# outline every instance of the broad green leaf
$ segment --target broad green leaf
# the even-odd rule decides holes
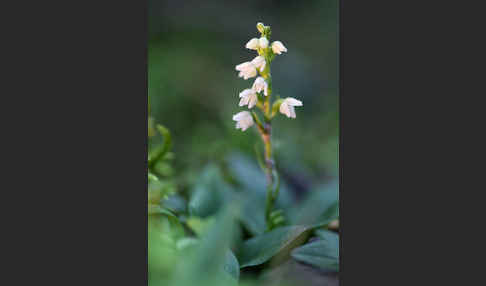
[[[316,230],[315,233],[322,241],[326,241],[327,244],[328,242],[329,247],[332,248],[337,249],[338,252],[339,250],[339,236],[336,232],[320,229],[318,230]]]
[[[294,226],[280,227],[261,235],[255,237],[244,242],[240,249],[238,257],[240,262],[240,267],[252,266],[261,264],[267,261],[277,254],[282,250],[290,245],[305,232],[310,229],[309,227],[300,225],[301,226]]]
[[[229,274],[236,280],[238,281],[239,279],[240,271],[240,267],[237,259],[231,250],[227,250],[223,269]]]
[[[263,234],[266,230],[265,211],[265,201],[258,196],[252,196],[247,199],[244,204],[243,209],[239,217],[239,219],[251,234],[252,233],[254,236]]]
[[[187,202],[182,196],[174,194],[176,195],[171,195],[166,199],[163,202],[164,207],[173,211],[173,212],[182,213],[186,212],[187,206]]]
[[[237,259],[231,250],[228,249],[226,252],[222,269],[224,271],[230,276],[237,281],[239,280],[240,270],[239,264]],[[190,248],[196,251],[195,248],[200,246],[200,240],[193,238],[183,238],[177,241],[176,246],[178,250],[186,250]]]
[[[320,268],[324,270],[335,271],[339,271],[339,239],[338,235],[332,232],[322,230],[318,232],[318,236],[322,239],[304,245],[293,250],[291,254],[292,257],[297,260]]]
[[[165,233],[170,233],[175,239],[183,237],[185,233],[184,229],[178,218],[170,211],[157,205],[149,205],[148,210],[149,218],[149,222],[148,226],[149,230],[154,229],[159,231],[163,231]]]
[[[303,203],[293,208],[290,212],[290,218],[293,224],[311,225],[314,227],[318,227],[325,226],[335,219],[339,217],[339,183],[336,181],[330,183],[313,189]]]
[[[161,230],[150,226],[149,223],[148,238],[148,274],[151,280],[157,281],[163,279],[172,273],[176,262],[178,257],[176,253],[176,249],[174,248],[173,241],[170,235],[164,235]]]
[[[216,165],[208,165],[203,171],[202,175],[198,179],[194,187],[192,195],[189,202],[189,211],[190,215],[195,216],[206,217],[215,214],[224,204],[229,202],[233,196],[234,192],[231,186],[225,182],[222,176],[221,171]]]
[[[218,215],[215,222],[199,241],[200,241],[194,251],[190,251],[185,255],[173,276],[169,285],[173,286],[204,285],[236,285],[237,281],[235,277],[240,276],[235,272],[236,262],[228,253],[228,250],[234,235],[237,225],[235,222],[235,212],[240,210],[237,205],[231,204],[221,211]]]
[[[194,192],[191,197],[189,203],[189,214],[193,216],[207,217],[215,213],[219,208],[221,204],[221,200],[216,191],[210,187],[198,184],[195,188]]]
[[[238,154],[234,154],[228,158],[228,167],[234,177],[241,186],[243,192],[248,195],[253,196],[257,196],[264,200],[266,199],[267,190],[266,183],[267,185],[265,174],[257,164],[257,163],[242,155]],[[276,208],[286,209],[292,205],[294,201],[294,197],[285,183],[281,180],[279,196],[276,202]]]

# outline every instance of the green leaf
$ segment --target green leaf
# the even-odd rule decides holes
[[[149,219],[149,223],[148,227],[155,229],[164,229],[170,231],[171,235],[175,238],[180,238],[184,236],[185,232],[183,227],[181,223],[177,217],[170,211],[157,205],[149,205],[148,209]]]
[[[168,196],[168,198],[163,201],[163,205],[168,209],[172,210],[173,212],[182,213],[186,212],[187,206],[186,208],[187,202],[182,196],[175,194],[174,195]]]
[[[155,181],[159,181],[159,180],[156,175],[152,174],[149,170],[148,175],[148,181],[151,182]]]
[[[173,272],[178,257],[175,249],[173,243],[172,235],[159,228],[155,227],[151,224],[149,224],[148,235],[148,274],[151,279],[158,280],[163,279]]]
[[[267,193],[266,178],[264,173],[257,164],[247,157],[240,154],[234,154],[229,157],[228,164],[228,168],[245,193],[245,196],[252,196],[254,195],[259,197],[265,201]],[[294,200],[294,196],[283,181],[281,183],[279,195],[275,204],[276,208],[286,209],[293,205]]]
[[[209,218],[202,219],[198,217],[190,217],[186,220],[186,224],[195,232],[198,237],[202,237],[214,224],[215,222],[215,218],[213,217],[207,217]]]
[[[189,213],[193,216],[207,217],[214,214],[224,205],[230,201],[234,194],[234,191],[231,186],[224,181],[220,168],[215,165],[208,165],[204,170],[194,186],[193,192],[189,202]]]
[[[197,216],[205,218],[215,213],[219,208],[221,204],[221,200],[216,191],[216,190],[207,185],[199,184],[195,188],[194,192],[191,197],[189,203],[189,214],[193,216]]]
[[[170,217],[176,218],[177,220],[177,217],[170,211],[157,205],[149,205],[148,210],[148,214],[151,215],[156,215],[161,214],[166,215]]]
[[[184,257],[171,278],[170,286],[205,285],[217,286],[236,285],[237,281],[235,277],[239,276],[234,268],[239,265],[228,252],[237,227],[235,220],[235,212],[239,211],[239,207],[235,204],[231,204],[221,211],[216,218],[216,222],[212,224],[209,230],[205,232],[194,249],[188,249],[189,251],[184,253]]]
[[[148,185],[148,199],[151,204],[159,205],[161,199],[163,199],[168,195],[173,193],[176,191],[175,186],[175,185],[172,181],[168,180],[161,180],[157,181],[150,181]]]
[[[266,230],[265,211],[265,200],[258,196],[253,195],[248,197],[244,203],[243,210],[239,216],[239,219],[243,224],[248,231],[255,236],[263,234]]]
[[[318,231],[318,236],[322,239],[304,245],[293,250],[291,254],[292,257],[297,260],[320,268],[324,270],[335,271],[339,271],[339,236],[333,232],[322,230]]]
[[[328,184],[320,186],[312,190],[309,195],[302,204],[294,207],[290,212],[291,223],[296,224],[311,225],[314,227],[319,227],[328,225],[332,221],[339,217],[339,185],[337,181],[335,181]]]
[[[308,226],[290,226],[286,227],[280,227],[261,235],[255,237],[244,242],[239,252],[239,259],[241,268],[249,266],[253,266],[261,264],[267,261],[276,255],[285,248],[288,247],[305,232],[310,229]]]
[[[337,253],[339,253],[339,235],[336,233],[331,231],[319,229],[320,230],[316,230],[315,233],[322,241],[326,241],[328,244],[330,248],[336,249]]]
[[[227,250],[225,260],[223,268],[228,274],[236,280],[238,281],[239,279],[240,271],[240,267],[237,259],[231,250]]]
[[[176,248],[179,250],[184,250],[190,247],[196,246],[199,244],[199,240],[195,238],[191,237],[183,237],[176,242]]]

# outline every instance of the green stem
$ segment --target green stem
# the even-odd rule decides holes
[[[264,166],[267,167],[265,171],[267,179],[267,199],[266,203],[265,216],[267,224],[267,230],[271,230],[273,227],[272,221],[270,215],[274,207],[274,204],[277,198],[277,192],[279,191],[274,192],[274,186],[275,184],[274,179],[276,172],[275,165],[272,156],[273,151],[271,139],[271,133],[272,129],[271,122],[271,95],[272,91],[271,86],[271,81],[270,66],[268,62],[267,67],[262,76],[266,81],[268,85],[268,93],[266,97],[264,102],[263,109],[265,121],[262,128],[259,129],[262,140],[264,144],[265,156],[265,162]]]
[[[270,64],[273,59],[273,54],[270,48],[258,50],[259,55],[264,57],[267,65],[263,71],[258,73],[265,79],[268,86],[267,89],[267,96],[264,96],[263,104],[256,106],[262,110],[264,117],[264,124],[259,120],[257,115],[253,111],[252,115],[255,120],[264,145],[264,158],[265,160],[264,165],[267,182],[267,197],[265,211],[265,217],[267,225],[267,230],[271,230],[274,226],[272,222],[271,214],[274,207],[274,204],[278,196],[279,188],[279,179],[272,156],[272,151],[271,134],[272,128],[271,124],[272,114],[271,98],[272,90],[272,81],[270,68]],[[271,32],[270,27],[267,26],[260,32],[270,41]]]

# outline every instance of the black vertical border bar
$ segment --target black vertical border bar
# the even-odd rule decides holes
[[[5,46],[11,46],[14,52],[5,53],[14,63],[15,72],[8,73],[20,77],[19,84],[7,77],[6,82],[13,83],[14,92],[9,91],[7,99],[20,99],[18,104],[4,104],[8,109],[15,112],[7,124],[17,123],[19,119],[24,121],[13,136],[2,133],[6,140],[13,138],[21,150],[7,152],[14,155],[19,168],[9,164],[7,178],[14,172],[21,176],[6,193],[20,194],[19,199],[4,201],[9,205],[15,206],[9,217],[24,216],[11,232],[2,228],[3,233],[13,236],[19,245],[8,244],[14,255],[8,260],[11,265],[18,261],[20,272],[13,277],[18,284],[25,284],[22,279],[35,277],[55,285],[65,285],[72,281],[84,285],[148,285],[147,187],[148,41],[148,1],[83,1],[79,3],[66,2],[20,5],[17,14],[9,9],[8,16],[13,15],[12,21],[16,35],[11,39],[5,37]],[[26,86],[32,91],[23,91]],[[19,139],[21,133],[25,138]]]

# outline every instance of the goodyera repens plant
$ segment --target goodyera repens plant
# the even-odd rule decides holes
[[[278,197],[279,185],[279,179],[272,156],[272,150],[271,135],[272,131],[271,122],[278,110],[289,118],[296,118],[294,106],[303,106],[302,102],[294,98],[290,97],[275,100],[272,105],[272,82],[270,66],[276,55],[280,55],[288,50],[281,41],[275,41],[270,44],[271,28],[262,23],[258,23],[257,28],[261,35],[259,39],[253,38],[246,44],[246,48],[257,51],[258,55],[251,61],[240,64],[236,66],[236,70],[240,72],[238,76],[246,80],[257,76],[251,88],[243,90],[239,95],[240,99],[239,106],[247,105],[250,110],[256,106],[261,112],[264,118],[263,122],[255,111],[241,111],[233,116],[233,120],[236,121],[236,128],[244,131],[255,125],[263,141],[265,152],[265,164],[261,164],[265,171],[267,179],[267,199],[265,215],[267,224],[267,229],[272,229],[284,220],[279,211],[272,211],[274,203]]]

